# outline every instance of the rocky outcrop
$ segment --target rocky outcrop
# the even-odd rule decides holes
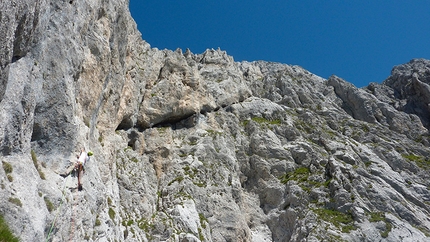
[[[373,83],[361,90],[335,75],[326,80],[296,66],[261,61],[253,62],[236,62],[223,50],[208,50],[201,54],[194,54],[189,50],[160,50],[152,48],[142,39],[128,10],[128,1],[85,1],[15,0],[12,5],[0,2],[1,34],[6,44],[1,46],[0,127],[0,145],[2,168],[0,172],[0,213],[16,236],[25,241],[276,241],[426,241],[430,235],[430,205],[428,111],[429,60],[415,60],[394,68],[390,77],[381,84]],[[76,178],[59,176],[74,158],[81,146],[95,153],[86,166],[82,192],[76,190]]]

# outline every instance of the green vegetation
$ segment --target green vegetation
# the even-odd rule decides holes
[[[111,220],[114,221],[115,215],[115,211],[111,208],[110,207],[108,213]]]
[[[222,132],[215,131],[211,129],[207,129],[209,130],[205,130],[207,131],[209,135],[214,136],[222,134]]]
[[[46,206],[49,212],[52,212],[54,210],[54,206],[52,202],[45,196],[44,199]]]
[[[88,117],[84,117],[84,119],[83,120],[85,125],[89,128],[90,126],[90,119]]]
[[[19,198],[13,198],[11,197],[7,200],[10,202],[20,207],[22,207],[22,203]]]
[[[206,182],[193,182],[193,184],[199,187],[206,187],[207,186]]]
[[[307,167],[301,167],[291,172],[289,172],[279,178],[281,183],[285,184],[289,182],[290,181],[296,181],[301,188],[305,191],[309,193],[313,188],[320,187],[328,187],[332,179],[330,178],[323,182],[316,181],[312,179],[309,179],[309,178],[311,174],[310,169]]]
[[[261,125],[267,124],[274,125],[279,125],[281,124],[281,120],[279,119],[268,120],[268,119],[261,117],[252,117],[251,120]],[[242,123],[243,126],[247,126],[247,124],[251,121],[249,120],[244,120]]]
[[[363,131],[367,133],[368,131],[369,133],[370,129],[368,125],[364,124],[362,124],[362,127],[361,127]]]
[[[428,230],[420,226],[416,226],[412,225],[414,227],[418,229],[425,234],[426,237],[430,237],[430,234]]]
[[[179,176],[177,177],[170,182],[168,183],[168,187],[169,186],[175,182],[177,181],[179,183],[183,181],[184,179],[184,177],[183,176]]]
[[[98,217],[97,217],[95,221],[95,226],[100,226],[101,224],[101,222]]]
[[[203,215],[205,214],[199,213],[200,223],[202,228],[205,229],[206,229],[206,223],[208,223],[208,221],[206,217]]]
[[[205,241],[205,239],[200,227],[198,229],[199,237],[200,241]]]
[[[249,120],[244,120],[242,123],[242,124],[245,128],[249,122]]]
[[[185,172],[185,174],[189,176],[192,179],[197,175],[198,171],[198,169],[194,167],[191,169],[188,165],[183,168]]]
[[[314,133],[316,129],[314,125],[310,123],[305,122],[302,120],[297,120],[294,122],[294,126],[298,129],[304,131],[309,134],[310,134]]]
[[[7,162],[3,161],[2,160],[2,165],[4,170],[6,174],[12,173],[13,169],[11,164]]]
[[[11,174],[9,174],[13,172],[13,170],[12,165],[10,163],[3,161],[2,160],[2,165],[4,170],[7,175],[7,178],[9,182],[13,182],[13,178]]]
[[[46,179],[44,174],[41,170],[39,166],[37,158],[35,153],[34,150],[31,150],[31,155],[33,162],[34,165],[39,174],[40,178],[44,180]]]
[[[154,225],[149,222],[149,221],[144,218],[140,219],[137,223],[139,228],[147,233],[151,231],[150,230],[154,228]]]
[[[385,216],[383,212],[374,212],[369,214],[370,218],[369,217],[369,222],[374,222],[385,221]]]
[[[422,156],[420,156],[413,154],[402,154],[402,157],[409,161],[410,162],[414,162],[418,167],[428,170],[426,169],[430,169],[430,162],[429,158],[426,158]]]
[[[383,238],[387,238],[389,233],[392,229],[392,224],[389,222],[387,220],[384,213],[382,212],[374,212],[367,214],[370,216],[369,221],[372,222],[378,222],[382,221],[385,222],[386,228],[384,231],[380,232],[380,233]]]
[[[0,241],[14,242],[18,242],[20,240],[16,237],[15,237],[9,228],[7,224],[2,215],[0,215]]]
[[[140,162],[139,161],[136,157],[132,157],[131,159],[130,157],[130,160],[136,163]]]
[[[302,167],[298,168],[294,171],[288,173],[284,175],[279,179],[282,181],[280,182],[285,184],[289,181],[293,180],[298,182],[300,182],[298,183],[307,181],[308,178],[310,174],[310,172],[309,168],[305,167]]]
[[[167,127],[157,127],[157,131],[161,134],[162,134],[166,133],[169,128],[170,127],[165,126]]]
[[[354,221],[351,214],[349,213],[344,213],[334,210],[322,208],[318,208],[313,210],[318,216],[320,219],[331,223],[338,228],[344,233],[348,233],[352,230],[355,230],[356,228],[353,224]]]
[[[262,117],[253,117],[252,120],[260,124],[270,124],[277,125],[281,124],[281,120],[279,119],[269,120]]]
[[[386,226],[386,230],[382,232],[381,231],[381,235],[383,238],[387,238],[389,233],[390,231],[391,233],[392,228],[392,224],[386,221],[385,220]]]

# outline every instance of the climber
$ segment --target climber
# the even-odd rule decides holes
[[[60,176],[65,177],[66,177],[75,169],[76,169],[78,178],[78,190],[82,190],[81,177],[82,179],[84,169],[83,168],[85,164],[89,159],[89,155],[90,157],[92,154],[92,152],[88,152],[88,154],[83,147],[79,156],[77,156],[78,160],[77,161],[72,163],[66,171],[65,173],[60,174]]]

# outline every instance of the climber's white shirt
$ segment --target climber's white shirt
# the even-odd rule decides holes
[[[86,152],[84,151],[82,151],[78,160],[79,163],[83,163],[81,164],[84,165],[87,159],[87,157],[88,157]]]

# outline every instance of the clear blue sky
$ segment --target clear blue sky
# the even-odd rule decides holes
[[[334,74],[360,87],[366,86],[370,82],[381,82],[388,77],[393,66],[405,63],[414,58],[423,58],[430,59],[430,0],[353,0],[349,1],[341,0],[332,1],[306,0],[289,1],[285,0],[249,0],[245,1],[233,0],[180,0],[130,0],[130,10],[144,39],[153,47],[172,50],[189,48],[193,53],[202,53],[208,48],[222,48],[237,61],[245,61],[263,60],[298,65],[324,78]]]

